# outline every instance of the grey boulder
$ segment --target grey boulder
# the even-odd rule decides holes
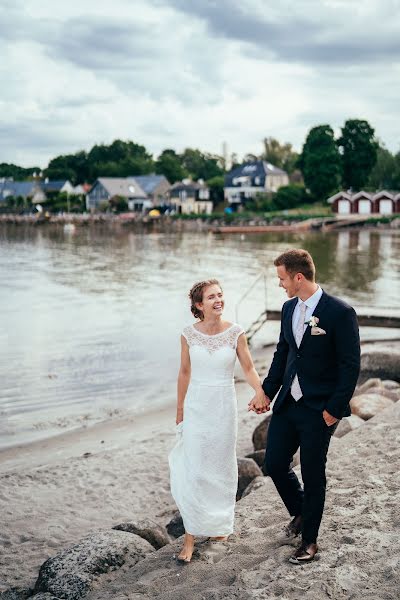
[[[64,600],[78,600],[84,596],[90,591],[93,581],[102,574],[118,569],[128,561],[133,565],[155,550],[145,539],[127,532],[110,530],[96,533],[87,536],[75,545],[66,549],[54,557],[49,559],[41,566],[38,579],[35,586],[35,593],[49,593]]]
[[[128,532],[139,536],[147,541],[157,550],[171,542],[166,527],[162,526],[148,518],[144,518],[136,522],[130,522],[122,523],[114,527],[112,529]]]
[[[238,466],[238,487],[237,491],[236,500],[240,500],[245,489],[246,489],[253,479],[260,476],[264,476],[260,468],[253,459],[245,458],[241,458],[237,460]]]
[[[269,414],[266,418],[263,419],[255,429],[253,433],[252,439],[254,448],[255,451],[264,449],[265,451],[269,426],[272,415],[273,414]]]
[[[11,588],[0,593],[0,600],[25,600],[31,596],[34,591],[28,588],[21,589],[23,588]]]
[[[362,383],[371,377],[376,378],[400,381],[400,352],[395,350],[394,348],[382,345],[376,345],[376,346],[363,352],[361,358],[361,365],[360,382]]]
[[[393,405],[393,401],[379,394],[371,393],[367,393],[359,396],[353,397],[350,403],[352,413],[364,420],[368,420],[373,417],[379,412]]]
[[[364,420],[355,414],[352,414],[351,416],[341,419],[334,433],[334,436],[339,438],[343,436],[364,424]]]
[[[242,493],[242,498],[246,497],[247,495],[265,485],[266,480],[265,477],[257,476],[259,477],[254,478],[251,482]]]
[[[174,515],[171,520],[167,525],[166,528],[169,535],[175,538],[179,538],[181,536],[185,533],[184,525],[183,524],[183,520],[178,510]]]

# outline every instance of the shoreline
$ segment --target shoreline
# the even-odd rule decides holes
[[[365,222],[361,222],[353,215],[355,223],[350,222],[344,227],[337,227],[332,230],[321,225],[325,218],[339,224],[341,219],[335,214],[329,215],[280,215],[268,216],[261,214],[254,214],[250,215],[238,213],[230,216],[219,215],[195,215],[150,217],[146,215],[136,214],[92,214],[71,213],[60,215],[51,215],[47,218],[39,218],[35,215],[0,214],[0,225],[54,228],[64,228],[67,233],[73,235],[76,229],[95,227],[103,227],[143,233],[179,233],[199,231],[210,232],[220,235],[231,235],[239,233],[250,234],[276,232],[302,233],[306,232],[327,233],[331,231],[346,231],[374,230],[395,232],[400,231],[400,214],[382,215],[371,213],[369,217]],[[312,221],[319,222],[318,227]]]
[[[78,426],[42,437],[38,439],[25,442],[19,442],[0,447],[0,475],[13,469],[24,468],[29,461],[29,466],[39,466],[44,462],[51,464],[61,459],[65,460],[74,456],[81,456],[87,452],[93,453],[102,450],[116,447],[116,435],[119,445],[128,444],[132,436],[136,436],[133,442],[139,442],[147,437],[154,428],[160,425],[167,428],[174,421],[176,404],[175,393],[175,384],[165,395],[165,402],[137,409],[126,410],[122,414],[103,419],[86,425]],[[255,344],[250,347],[250,351],[259,370],[260,378],[264,375],[276,346],[277,338],[279,334],[279,325],[276,321],[275,341],[270,341],[270,334],[260,331]],[[360,327],[361,343],[361,348],[380,343],[398,342],[400,337],[396,329],[392,329],[373,327]],[[235,384],[246,386],[238,364],[235,369]],[[45,460],[46,454],[51,454],[50,459]]]

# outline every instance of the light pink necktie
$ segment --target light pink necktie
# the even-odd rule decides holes
[[[298,347],[300,346],[304,333],[304,325],[306,309],[307,307],[305,303],[300,304],[299,316],[295,333],[295,340]],[[297,401],[303,396],[302,391],[299,382],[297,374],[296,374],[291,387],[291,394],[293,398]]]

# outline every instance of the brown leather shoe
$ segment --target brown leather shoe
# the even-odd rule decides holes
[[[297,549],[293,555],[289,558],[289,562],[293,564],[301,564],[305,563],[310,562],[314,559],[318,551],[318,547],[316,543],[308,544],[302,543]]]

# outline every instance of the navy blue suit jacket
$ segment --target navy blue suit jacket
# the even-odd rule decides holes
[[[360,368],[360,344],[357,318],[354,309],[341,300],[324,292],[313,313],[319,319],[318,326],[326,331],[326,335],[311,335],[311,327],[307,326],[299,348],[297,347],[292,330],[292,316],[298,301],[297,297],[285,302],[282,309],[280,337],[269,372],[263,383],[264,392],[272,400],[279,391],[274,407],[274,412],[278,413],[297,373],[305,404],[312,408],[321,412],[325,409],[333,416],[339,419],[351,414],[349,404],[358,380]]]

